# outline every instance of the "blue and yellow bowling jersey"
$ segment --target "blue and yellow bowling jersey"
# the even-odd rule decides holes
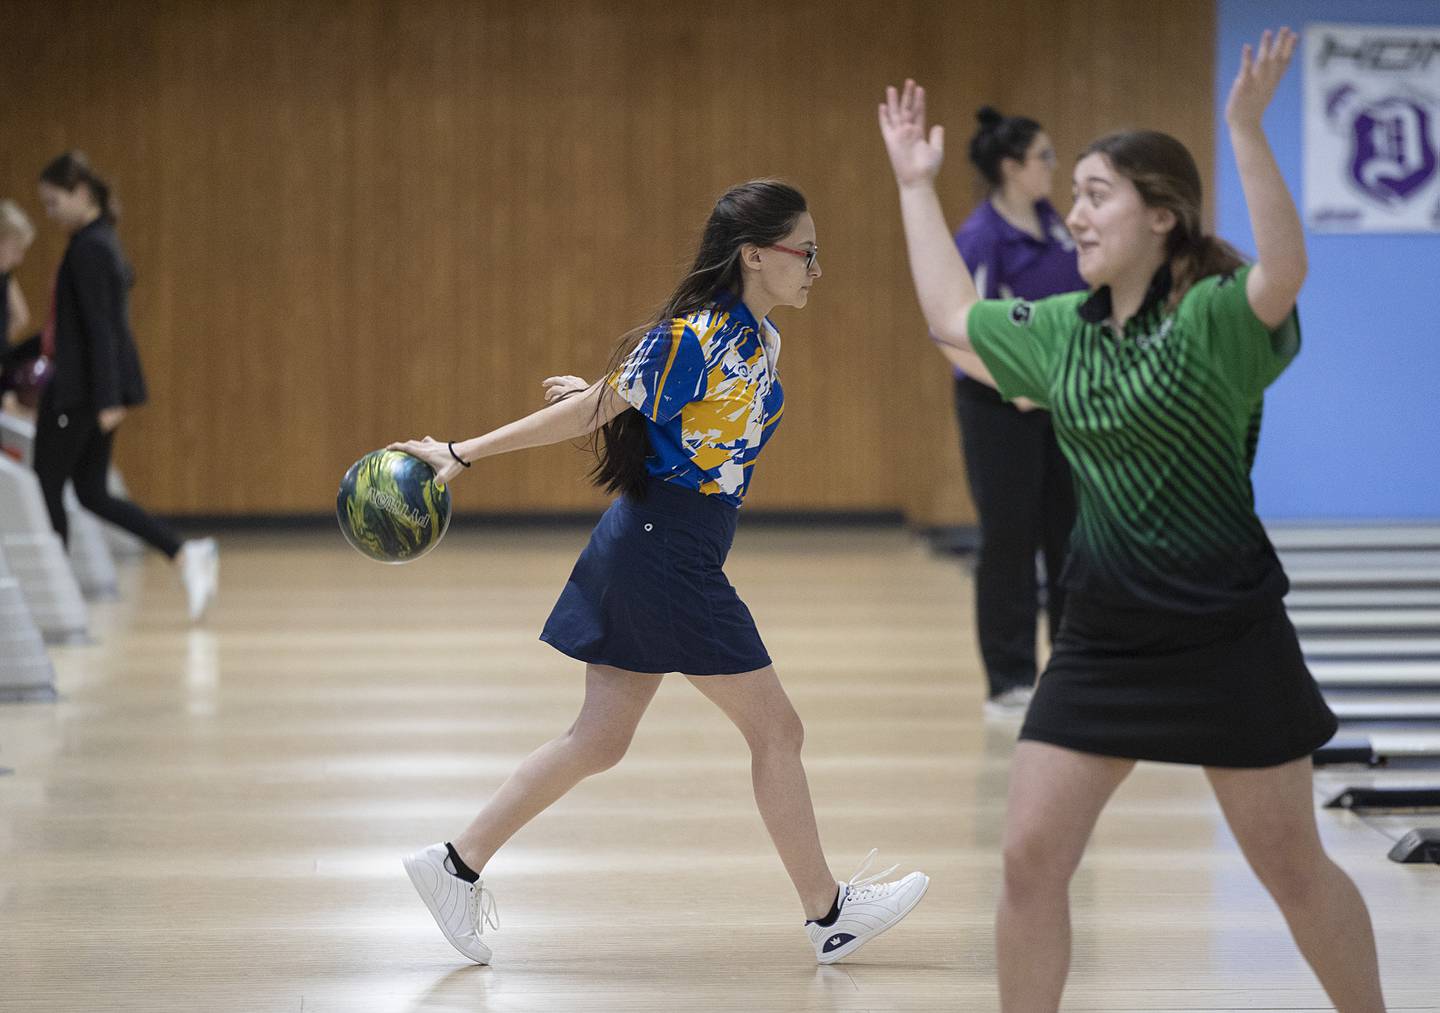
[[[719,498],[739,508],[747,491],[755,462],[783,412],[783,392],[776,369],[781,337],[768,318],[759,324],[742,301],[730,296],[684,317],[675,318],[652,329],[608,381],[614,390],[646,418],[650,452],[646,462],[649,475]]]

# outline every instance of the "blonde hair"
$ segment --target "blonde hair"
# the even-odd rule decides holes
[[[8,198],[0,200],[0,238],[11,236],[18,237],[27,247],[33,240],[36,233],[33,225],[16,202]]]

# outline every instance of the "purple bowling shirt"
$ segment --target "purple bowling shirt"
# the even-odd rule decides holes
[[[1088,288],[1078,271],[1075,245],[1059,214],[1047,199],[1038,201],[1036,207],[1045,239],[1038,239],[1006,221],[988,199],[978,206],[956,233],[955,239],[959,252],[972,275],[981,299],[1020,298],[1033,301],[1049,296]],[[956,368],[955,375],[962,376],[964,372]]]

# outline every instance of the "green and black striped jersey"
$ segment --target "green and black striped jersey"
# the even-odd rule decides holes
[[[1248,267],[1229,275],[1208,277],[1193,285],[1174,310],[1167,308],[1168,272],[1162,268],[1141,311],[1117,334],[1109,324],[1109,291],[1070,293],[1037,301],[987,300],[976,304],[968,316],[968,337],[1006,398],[1026,397],[1050,409],[1057,438],[1073,469],[1080,507],[1062,583],[1069,589],[1141,607],[1196,613],[1216,613],[1282,597],[1289,585],[1255,509],[1250,474],[1257,444],[1264,391],[1299,352],[1299,328],[1296,314],[1272,332],[1255,317],[1244,291]]]

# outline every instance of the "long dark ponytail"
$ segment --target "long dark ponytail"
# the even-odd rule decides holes
[[[1080,157],[1095,153],[1103,154],[1117,172],[1132,181],[1146,206],[1170,209],[1177,222],[1166,238],[1166,256],[1172,279],[1170,306],[1176,306],[1190,287],[1207,276],[1232,272],[1245,264],[1244,258],[1228,243],[1204,232],[1202,221],[1202,185],[1199,170],[1188,149],[1176,138],[1154,130],[1131,130],[1108,134],[1091,143]]]
[[[706,223],[692,267],[650,321],[623,336],[612,355],[605,374],[612,377],[653,329],[672,319],[694,313],[728,292],[738,299],[742,293],[741,248],[748,243],[764,248],[780,241],[793,230],[800,215],[807,211],[806,199],[796,188],[777,180],[763,178],[734,186],[719,197]],[[645,490],[646,474],[645,462],[649,449],[644,417],[637,411],[627,410],[599,429],[594,440],[597,462],[591,473],[592,482],[609,492],[642,498]]]
[[[110,185],[92,169],[86,157],[82,152],[71,150],[58,156],[45,165],[39,176],[40,180],[70,192],[83,184],[90,190],[102,217],[115,221],[119,215],[119,206],[112,193]]]

